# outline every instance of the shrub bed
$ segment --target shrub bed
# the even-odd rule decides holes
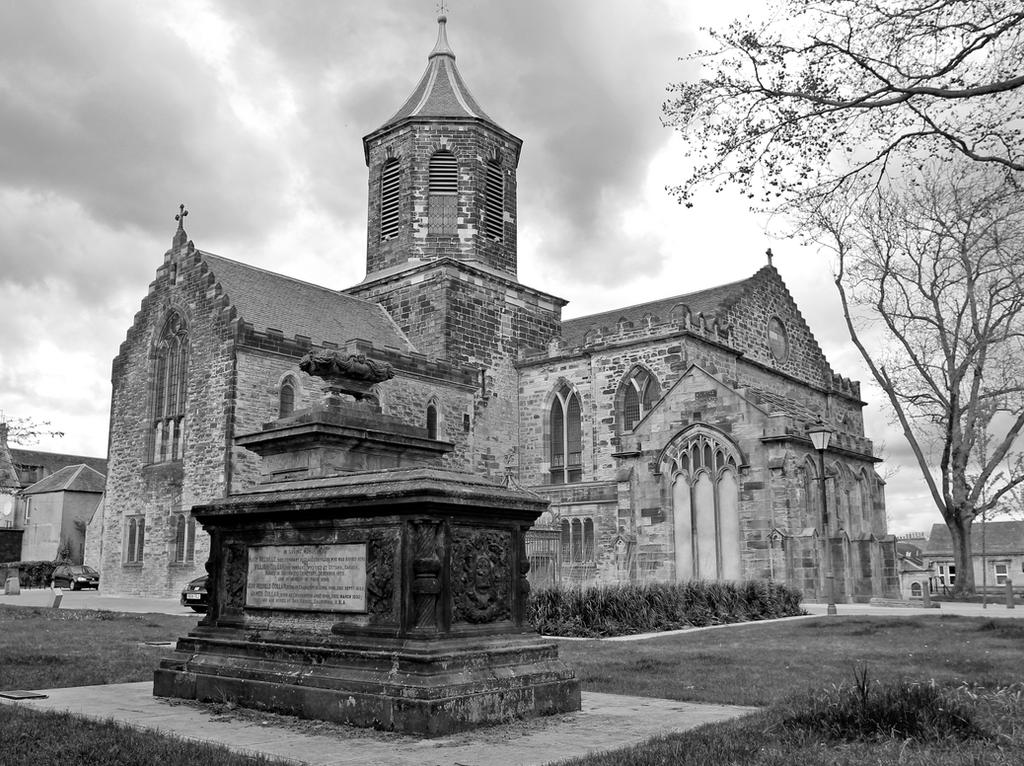
[[[804,614],[800,607],[801,591],[784,585],[762,581],[726,582],[691,581],[683,583],[665,583],[602,585],[579,588],[556,587],[539,589],[531,594],[528,606],[528,619],[542,634],[575,637],[606,637],[783,617]]]
[[[17,562],[0,563],[0,575],[4,575],[4,580],[9,572],[16,569],[19,574],[19,581],[20,587],[29,588],[48,587],[54,570],[58,564],[53,561],[21,561]]]

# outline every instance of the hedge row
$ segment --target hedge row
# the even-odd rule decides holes
[[[52,579],[52,574],[58,563],[53,561],[22,561],[16,562],[0,563],[0,575],[4,575],[11,570],[18,569],[20,587],[27,588],[48,587]]]
[[[665,583],[605,585],[576,588],[555,587],[539,589],[531,594],[528,609],[528,618],[542,634],[559,636],[594,637],[625,635],[799,615],[802,595],[799,590],[780,584],[762,581],[724,582],[691,581],[683,583]]]

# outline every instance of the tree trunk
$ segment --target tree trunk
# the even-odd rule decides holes
[[[958,519],[947,522],[947,526],[951,534],[953,558],[956,569],[956,577],[952,595],[956,598],[975,596],[975,584],[973,562],[971,554],[971,523]]]

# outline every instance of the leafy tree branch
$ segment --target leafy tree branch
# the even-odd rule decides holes
[[[709,184],[717,190],[733,185],[761,203],[786,205],[808,197],[832,194],[855,179],[867,177],[879,183],[892,163],[914,167],[927,156],[959,157],[1023,172],[1024,6],[999,0],[778,0],[769,5],[770,22],[737,21],[723,30],[708,30],[715,45],[688,58],[703,64],[705,75],[696,81],[673,84],[663,108],[665,122],[683,133],[696,164],[689,176],[671,190],[688,205],[697,186]]]

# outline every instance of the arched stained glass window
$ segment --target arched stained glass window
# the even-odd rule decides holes
[[[449,150],[440,150],[430,157],[429,166],[428,221],[430,234],[447,235],[456,234],[458,182],[458,165],[455,157]]]
[[[664,452],[673,513],[676,576],[678,580],[698,579],[737,580],[742,578],[741,541],[739,514],[738,451],[723,436],[709,429],[697,428],[683,432]]]
[[[195,539],[195,519],[189,514],[174,514],[173,521],[174,538],[171,558],[174,563],[188,563],[194,561]]]
[[[660,387],[655,377],[645,368],[637,366],[632,369],[623,379],[616,394],[617,424],[620,431],[632,431],[637,424],[654,406],[660,397]]]
[[[126,517],[125,524],[127,528],[125,542],[125,553],[124,560],[128,563],[139,563],[143,562],[145,541],[145,518],[141,516]]]
[[[167,318],[155,349],[155,356],[153,368],[153,408],[150,462],[159,462],[181,459],[184,448],[184,418],[188,376],[188,336],[187,329],[180,314],[173,312]]]
[[[427,407],[426,412],[426,425],[428,438],[436,440],[438,437],[438,426],[437,407],[432,401]]]
[[[279,394],[279,417],[286,417],[292,414],[295,408],[296,390],[296,383],[294,378],[290,375],[285,378],[281,384]]]
[[[590,563],[596,561],[595,521],[591,518],[578,518],[563,518],[560,523],[561,551],[562,564],[569,564]]]
[[[554,394],[549,415],[549,451],[551,484],[574,483],[582,480],[582,426],[581,405],[579,395],[563,384]]]

